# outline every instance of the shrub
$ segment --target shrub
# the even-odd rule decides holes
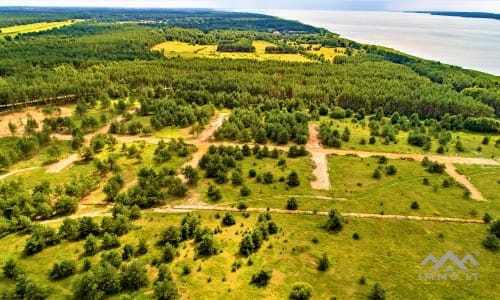
[[[20,269],[16,262],[13,258],[9,258],[3,267],[3,272],[5,276],[6,277],[12,279],[16,277],[20,272]]]
[[[245,234],[242,239],[239,246],[239,253],[243,255],[248,256],[253,252],[255,248],[252,237],[250,234]]]
[[[411,204],[411,209],[416,210],[420,209],[419,208],[419,203],[417,201],[413,201]]]
[[[209,256],[213,255],[217,253],[217,248],[215,247],[215,243],[212,234],[207,234],[203,235],[202,239],[198,245],[197,244],[196,251],[198,256]]]
[[[490,215],[487,213],[485,213],[483,217],[483,221],[486,223],[490,223],[492,219],[491,215]]]
[[[289,175],[287,179],[287,185],[291,187],[298,186],[300,185],[300,181],[298,177],[298,175],[296,171],[292,171]]]
[[[354,240],[359,240],[360,238],[359,234],[356,232],[355,232],[352,237],[353,237]]]
[[[242,197],[246,197],[250,195],[251,193],[250,187],[249,189],[245,184],[244,186],[242,186],[240,190],[240,194]]]
[[[222,220],[222,224],[226,225],[227,226],[231,226],[236,224],[236,222],[233,215],[230,213],[226,213]]]
[[[326,253],[325,252],[321,258],[320,258],[318,262],[318,267],[316,268],[320,271],[326,271],[328,270],[330,266],[330,262]]]
[[[295,197],[292,197],[288,199],[286,207],[289,210],[296,210],[298,209],[298,205],[297,201]]]
[[[270,172],[265,172],[263,176],[263,180],[264,184],[269,184],[273,183],[274,179],[274,177],[272,173]]]
[[[386,174],[390,176],[393,175],[395,175],[397,172],[397,168],[393,165],[389,165],[386,169]]]
[[[343,228],[344,219],[343,218],[338,210],[334,209],[331,209],[329,213],[329,217],[324,227],[325,227],[327,231],[334,232],[340,232]]]
[[[138,262],[133,262],[133,263],[123,268],[120,278],[121,286],[123,290],[138,290],[143,287],[147,286],[148,282],[147,276],[147,272],[146,268],[142,263]]]
[[[311,298],[313,289],[311,285],[307,283],[306,283],[298,282],[300,283],[296,283],[292,286],[292,290],[289,296],[289,300],[307,300]]]
[[[179,296],[178,289],[176,285],[173,281],[169,280],[166,281],[157,281],[154,285],[154,294],[156,298],[156,299],[163,300],[173,300],[181,298]]]
[[[500,247],[500,240],[495,235],[491,234],[489,234],[483,242],[484,247],[494,252],[498,251]]]
[[[261,269],[260,271],[252,275],[251,281],[250,283],[259,287],[266,287],[269,282],[272,276],[272,270],[268,269]]]
[[[139,242],[136,252],[135,250],[135,255],[138,256],[140,256],[146,254],[148,251],[148,247],[147,242],[145,238],[141,238],[139,241]]]
[[[256,177],[257,174],[255,170],[254,169],[250,169],[249,172],[249,177],[251,178]]]
[[[222,197],[220,190],[220,189],[215,186],[211,184],[210,184],[208,189],[207,196],[213,201],[219,201]]]
[[[491,225],[489,229],[488,229],[490,233],[494,234],[498,238],[500,238],[500,220],[495,220]]]
[[[84,244],[84,255],[87,256],[91,256],[95,255],[98,251],[99,250],[97,242],[97,238],[92,234],[90,234],[87,238]]]
[[[63,262],[57,263],[54,264],[52,269],[50,272],[50,278],[54,280],[66,278],[76,273],[76,265],[74,261],[70,260],[64,260]]]
[[[380,179],[382,176],[382,174],[379,168],[377,167],[374,171],[372,175],[372,178],[376,179]]]
[[[369,298],[373,300],[384,300],[386,291],[385,290],[380,283],[376,282],[374,286],[370,295]]]

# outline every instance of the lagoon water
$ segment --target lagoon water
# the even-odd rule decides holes
[[[500,75],[500,20],[453,17],[424,14],[398,12],[362,11],[325,11],[303,10],[254,10],[252,11],[298,21],[318,27],[323,27],[342,36],[359,42],[385,46],[416,56],[493,74]]]

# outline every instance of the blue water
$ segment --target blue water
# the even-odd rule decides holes
[[[500,75],[500,20],[495,20],[440,16],[424,14],[396,12],[336,11],[294,10],[254,10],[252,11],[299,21],[315,26],[325,28],[344,37],[364,43],[385,46],[416,56],[493,74]]]

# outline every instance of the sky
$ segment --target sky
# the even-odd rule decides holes
[[[324,9],[347,10],[381,10],[394,11],[417,10],[438,10],[461,11],[476,11],[500,13],[500,0],[310,0],[306,1],[282,0],[259,0],[245,1],[223,0],[186,0],[182,1],[178,0],[144,0],[140,1],[136,0],[77,0],[73,1],[65,0],[0,0],[0,6],[83,6],[106,7],[151,7],[174,8],[207,8],[230,9]]]

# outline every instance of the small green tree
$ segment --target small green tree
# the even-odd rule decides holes
[[[120,278],[122,290],[138,290],[143,287],[147,286],[148,282],[147,273],[146,267],[140,262],[136,261],[129,265],[122,268],[121,278]]]
[[[287,202],[286,208],[289,210],[296,210],[298,209],[298,205],[297,200],[295,197],[292,197],[288,199]]]
[[[179,296],[178,289],[174,282],[169,280],[167,281],[157,281],[154,285],[154,294],[157,299],[162,300],[176,300],[180,298]]]
[[[292,286],[292,290],[289,296],[289,300],[309,300],[312,296],[313,289],[311,285],[307,283],[299,282],[297,283],[296,283]]]
[[[252,275],[251,281],[250,283],[259,287],[266,287],[269,282],[272,276],[272,270],[264,268],[265,269],[262,269],[258,272]]]
[[[287,179],[287,185],[291,187],[299,186],[300,185],[300,181],[298,175],[299,174],[295,171],[292,171],[289,175]]]
[[[19,273],[20,271],[20,269],[16,261],[12,258],[9,258],[3,267],[3,272],[5,276],[6,277],[11,279],[15,278]]]
[[[98,246],[98,242],[96,237],[92,234],[91,234],[89,235],[88,235],[84,244],[84,255],[87,256],[91,256],[95,255],[98,251],[99,250]]]
[[[175,259],[176,253],[175,247],[170,244],[171,243],[167,243],[164,247],[163,252],[163,262],[168,263],[172,262]]]
[[[242,239],[239,246],[239,253],[243,255],[248,256],[254,252],[255,247],[253,243],[252,236],[249,234],[245,234]]]
[[[222,224],[224,224],[226,226],[231,226],[236,224],[236,222],[233,215],[230,213],[226,213],[222,220]]]
[[[496,252],[499,250],[500,246],[500,239],[495,236],[496,235],[490,234],[489,234],[483,242],[484,247],[494,252]]]
[[[326,271],[328,270],[330,266],[330,262],[326,253],[324,253],[322,257],[319,259],[318,263],[318,267],[317,267],[319,271]]]
[[[329,213],[329,217],[324,227],[328,230],[326,231],[335,232],[340,232],[343,228],[344,219],[343,218],[338,210],[334,209],[331,209]]]
[[[374,286],[370,295],[369,296],[370,299],[375,300],[383,300],[387,297],[385,296],[386,292],[385,290],[382,286],[378,281]]]
[[[76,273],[76,263],[72,260],[64,260],[63,262],[57,263],[54,264],[52,269],[50,273],[50,277],[52,280],[56,280],[66,278]]]

